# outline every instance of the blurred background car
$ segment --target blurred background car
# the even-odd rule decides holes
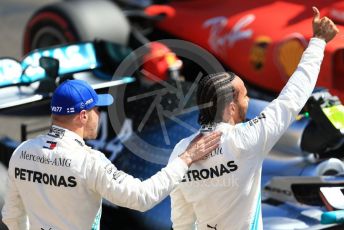
[[[102,151],[121,169],[141,179],[148,178],[161,168],[168,158],[173,146],[182,138],[187,136],[199,127],[197,123],[197,111],[192,91],[199,76],[209,73],[207,66],[182,55],[182,50],[164,43],[152,42],[160,39],[175,38],[187,40],[200,47],[197,52],[204,54],[204,49],[217,58],[226,70],[233,70],[243,77],[250,88],[251,97],[265,100],[251,100],[248,119],[254,118],[283,85],[295,68],[311,34],[311,4],[318,6],[322,15],[329,15],[341,9],[341,2],[327,1],[296,2],[292,1],[249,1],[238,4],[231,1],[173,1],[160,5],[151,5],[151,1],[86,1],[78,0],[42,2],[16,1],[3,2],[4,30],[13,32],[3,33],[9,43],[4,44],[4,56],[10,56],[22,61],[36,50],[58,45],[90,41],[102,55],[97,55],[102,64],[101,71],[92,71],[98,79],[111,80],[126,55],[119,55],[143,46],[145,50],[141,57],[138,52],[131,63],[137,70],[130,72],[137,81],[110,90],[117,100],[115,107],[101,114],[101,127],[98,139],[87,144]],[[343,124],[341,118],[341,102],[335,95],[341,96],[343,84],[340,67],[342,49],[339,37],[326,48],[326,56],[319,81],[332,92],[332,96],[325,90],[320,90],[314,95],[314,99],[276,145],[265,162],[262,186],[265,196],[263,200],[263,215],[266,229],[288,229],[292,226],[298,229],[317,229],[334,227],[320,224],[320,214],[327,211],[320,194],[320,187],[344,187],[340,174],[344,173],[343,154]],[[2,139],[1,158],[6,166],[11,153],[18,143],[40,132],[49,126],[49,100],[41,103],[33,103],[1,111],[1,118],[4,124],[1,128]],[[111,205],[104,201],[102,223],[102,229],[170,229],[170,202],[168,198],[150,211],[142,213]],[[337,119],[324,112],[328,110],[336,111]],[[284,17],[280,17],[282,7],[289,10]],[[16,23],[20,26],[12,30],[11,23]],[[341,23],[339,16],[336,22]]]

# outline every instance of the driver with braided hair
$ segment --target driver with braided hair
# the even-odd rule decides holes
[[[207,76],[201,79],[198,89],[197,98],[199,109],[199,122],[202,127],[200,131],[180,141],[176,146],[170,157],[170,161],[174,160],[178,155],[184,151],[194,137],[200,132],[206,133],[213,130],[221,131],[223,133],[220,146],[202,160],[191,166],[180,184],[171,192],[171,202],[172,210],[171,217],[174,230],[189,230],[195,228],[202,230],[230,230],[263,229],[261,210],[261,178],[262,164],[265,157],[274,145],[286,130],[303,107],[310,96],[315,86],[324,54],[326,43],[332,40],[339,31],[331,20],[325,17],[320,19],[318,8],[313,7],[314,14],[313,23],[313,36],[310,40],[308,47],[304,52],[299,65],[278,97],[267,106],[259,116],[245,123],[245,118],[249,100],[246,88],[242,80],[233,73],[218,73]]]

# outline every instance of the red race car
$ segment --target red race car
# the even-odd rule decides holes
[[[302,1],[286,0],[282,1],[264,0],[254,1],[194,0],[172,1],[158,1],[164,4],[154,4],[149,1],[121,1],[65,1],[46,6],[38,10],[27,23],[24,40],[24,53],[36,48],[63,43],[96,39],[110,41],[134,48],[153,40],[171,38],[183,39],[204,48],[218,59],[225,68],[233,71],[245,79],[248,84],[267,92],[279,92],[295,69],[303,51],[312,35],[311,21],[312,17],[312,6],[318,7],[322,16],[326,16],[330,18],[337,24],[340,31],[344,31],[344,1],[333,0],[325,1],[318,0]],[[344,46],[343,37],[340,33],[327,47],[317,86],[328,88],[332,94],[339,96],[344,101]],[[184,68],[184,74],[187,79],[191,78],[192,68]],[[156,72],[162,74],[166,69],[162,68]]]

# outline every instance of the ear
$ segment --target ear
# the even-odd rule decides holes
[[[230,116],[233,117],[234,117],[236,113],[237,106],[233,101],[231,102],[230,102],[228,107]]]
[[[88,120],[88,116],[89,116],[86,110],[82,110],[79,114],[79,117],[81,124],[85,125],[86,124]]]
[[[231,102],[229,103],[225,106],[224,111],[222,117],[223,115],[223,119],[222,120],[226,122],[230,121],[231,119],[235,114],[236,106],[234,102]]]

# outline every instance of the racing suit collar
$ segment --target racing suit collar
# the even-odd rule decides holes
[[[81,146],[85,146],[85,141],[79,135],[74,132],[62,127],[56,125],[52,125],[48,134],[48,135],[56,138],[73,140]]]
[[[202,125],[199,131],[202,133],[211,132],[211,131],[220,130],[224,129],[233,128],[234,126],[228,123],[222,122],[218,122],[220,123],[214,123],[207,125]]]
[[[217,129],[220,129],[226,127],[226,128],[231,127],[232,127],[233,129],[234,125],[224,122],[221,122],[217,124]]]

